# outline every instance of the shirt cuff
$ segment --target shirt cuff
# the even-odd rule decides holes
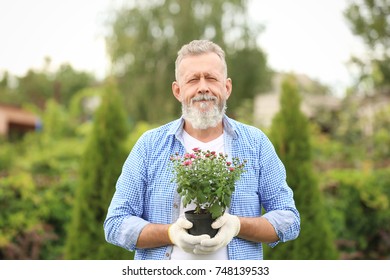
[[[262,217],[266,218],[272,225],[274,228],[279,238],[279,241],[286,242],[286,238],[285,234],[289,229],[291,225],[295,222],[295,215],[291,211],[283,210],[276,210],[265,213]],[[271,247],[273,247],[278,243],[276,242],[270,244]]]
[[[135,250],[137,241],[140,234],[142,230],[149,222],[143,219],[135,216],[131,216],[124,219],[118,231],[118,235],[117,238],[119,244],[118,245],[129,250],[133,251]]]

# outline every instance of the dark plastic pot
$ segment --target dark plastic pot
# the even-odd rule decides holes
[[[193,227],[188,230],[189,234],[193,235],[197,235],[208,234],[211,238],[213,237],[217,234],[218,230],[219,229],[214,229],[210,226],[214,221],[212,218],[210,213],[202,214],[195,214],[193,209],[189,211],[186,211],[185,214],[186,219],[193,223]]]

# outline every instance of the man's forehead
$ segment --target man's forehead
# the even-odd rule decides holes
[[[208,54],[196,55],[186,56],[181,62],[179,66],[180,71],[187,74],[192,73],[206,73],[210,74],[214,73],[218,73],[223,70],[223,63],[219,57],[219,56],[213,53],[206,53]]]
[[[188,63],[192,61],[197,61],[197,62],[206,60],[211,61],[223,63],[220,57],[215,53],[211,52],[206,52],[208,53],[194,54],[190,54],[183,57],[180,64],[184,63]]]

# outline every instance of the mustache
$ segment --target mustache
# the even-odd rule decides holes
[[[215,101],[218,99],[214,96],[212,96],[205,94],[201,94],[197,96],[192,98],[191,100],[192,102],[207,101]]]

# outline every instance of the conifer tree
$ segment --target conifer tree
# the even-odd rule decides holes
[[[95,114],[93,128],[82,159],[81,158],[79,178],[76,191],[72,220],[69,227],[65,256],[66,259],[132,259],[132,254],[124,249],[110,244],[105,241],[103,227],[103,223],[112,197],[115,190],[115,184],[121,171],[122,165],[127,155],[124,144],[128,133],[127,127],[126,114],[123,107],[120,95],[112,84],[108,84],[102,96],[101,103]]]
[[[309,134],[309,123],[307,118],[300,110],[300,105],[301,99],[296,82],[292,76],[288,76],[282,83],[280,100],[281,108],[279,112],[274,118],[271,126],[270,137],[280,158],[286,167],[287,177],[287,182],[294,192],[294,197],[296,205],[301,217],[301,231],[299,237],[295,240],[285,243],[281,243],[271,250],[267,250],[266,254],[268,259],[295,259],[316,260],[337,259],[337,253],[331,228],[316,177],[313,171],[311,159],[311,148]]]

